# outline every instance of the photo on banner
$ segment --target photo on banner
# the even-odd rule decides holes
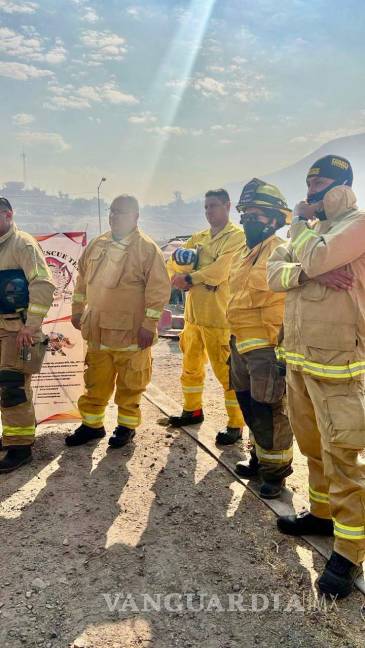
[[[78,261],[86,245],[86,232],[68,232],[35,236],[41,246],[56,287],[52,305],[42,327],[44,333],[48,338],[47,350],[42,368],[41,373],[33,376],[32,385],[37,422],[41,423],[57,421],[72,421],[80,419],[77,407],[77,401],[83,389],[84,353],[84,343],[80,332],[71,325],[72,298],[77,276]]]

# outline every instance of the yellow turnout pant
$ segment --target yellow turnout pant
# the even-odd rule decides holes
[[[144,350],[132,351],[94,350],[89,346],[85,361],[86,367],[84,375],[85,387],[85,393],[79,398],[78,405],[83,423],[90,427],[97,428],[103,426],[105,408],[115,389],[115,402],[118,406],[118,424],[133,429],[141,423],[140,404],[141,397],[151,378],[152,367],[151,352],[150,348]]]
[[[184,401],[184,410],[193,411],[202,408],[202,403],[205,375],[205,366],[209,358],[214,374],[224,389],[225,405],[228,417],[228,427],[242,428],[244,423],[241,411],[236,398],[234,390],[229,389],[229,368],[227,363],[230,354],[229,345],[229,330],[218,328],[205,327],[193,324],[187,322],[180,337],[180,347],[183,354],[183,369],[181,379]]]
[[[365,558],[365,462],[359,456],[359,451],[365,447],[365,400],[363,383],[356,381],[331,383],[317,380],[312,377],[287,368],[287,393],[290,422],[302,454],[308,458],[309,478],[309,496],[312,514],[322,518],[333,519],[334,523],[335,542],[334,547],[337,552],[356,564],[362,563]]]

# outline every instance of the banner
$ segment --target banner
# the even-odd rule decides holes
[[[86,244],[86,232],[72,232],[37,236],[45,256],[47,264],[51,271],[56,288],[53,303],[43,324],[42,329],[49,339],[44,362],[41,373],[33,376],[32,384],[37,422],[70,421],[80,419],[77,407],[77,400],[83,390],[84,345],[81,333],[71,325],[71,309],[72,297],[77,275],[78,260]]]

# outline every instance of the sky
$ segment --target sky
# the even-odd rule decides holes
[[[41,0],[0,0],[0,64],[2,145],[0,149],[0,182],[23,179],[22,152],[26,154],[28,186],[37,186],[52,193],[60,191],[76,196],[93,197],[102,176],[107,179],[99,188],[107,201],[120,193],[133,193],[144,204],[168,203],[176,189],[187,199],[229,182],[273,172],[302,158],[325,142],[344,135],[365,132],[364,32],[365,4],[355,0],[217,0]]]

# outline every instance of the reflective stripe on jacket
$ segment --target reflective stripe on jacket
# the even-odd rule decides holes
[[[267,280],[267,262],[273,250],[282,243],[282,239],[273,235],[252,249],[237,253],[233,259],[229,279],[230,296],[227,313],[229,325],[232,333],[236,338],[236,347],[239,353],[244,353],[256,349],[276,345],[278,340],[278,334],[283,321],[285,293],[275,293],[269,288]]]
[[[284,325],[284,340],[278,351],[279,357],[287,362],[294,370],[302,371],[320,380],[340,380],[361,379],[365,372],[365,213],[357,209],[355,196],[349,188],[348,195],[353,198],[346,211],[331,215],[326,221],[318,221],[313,228],[301,221],[291,225],[291,242],[276,248],[268,262],[268,278],[270,287],[274,290],[287,291]],[[316,276],[337,268],[344,268],[354,274],[354,284],[351,290],[336,291],[317,282]],[[306,276],[302,277],[303,283],[299,283],[302,270]]]

